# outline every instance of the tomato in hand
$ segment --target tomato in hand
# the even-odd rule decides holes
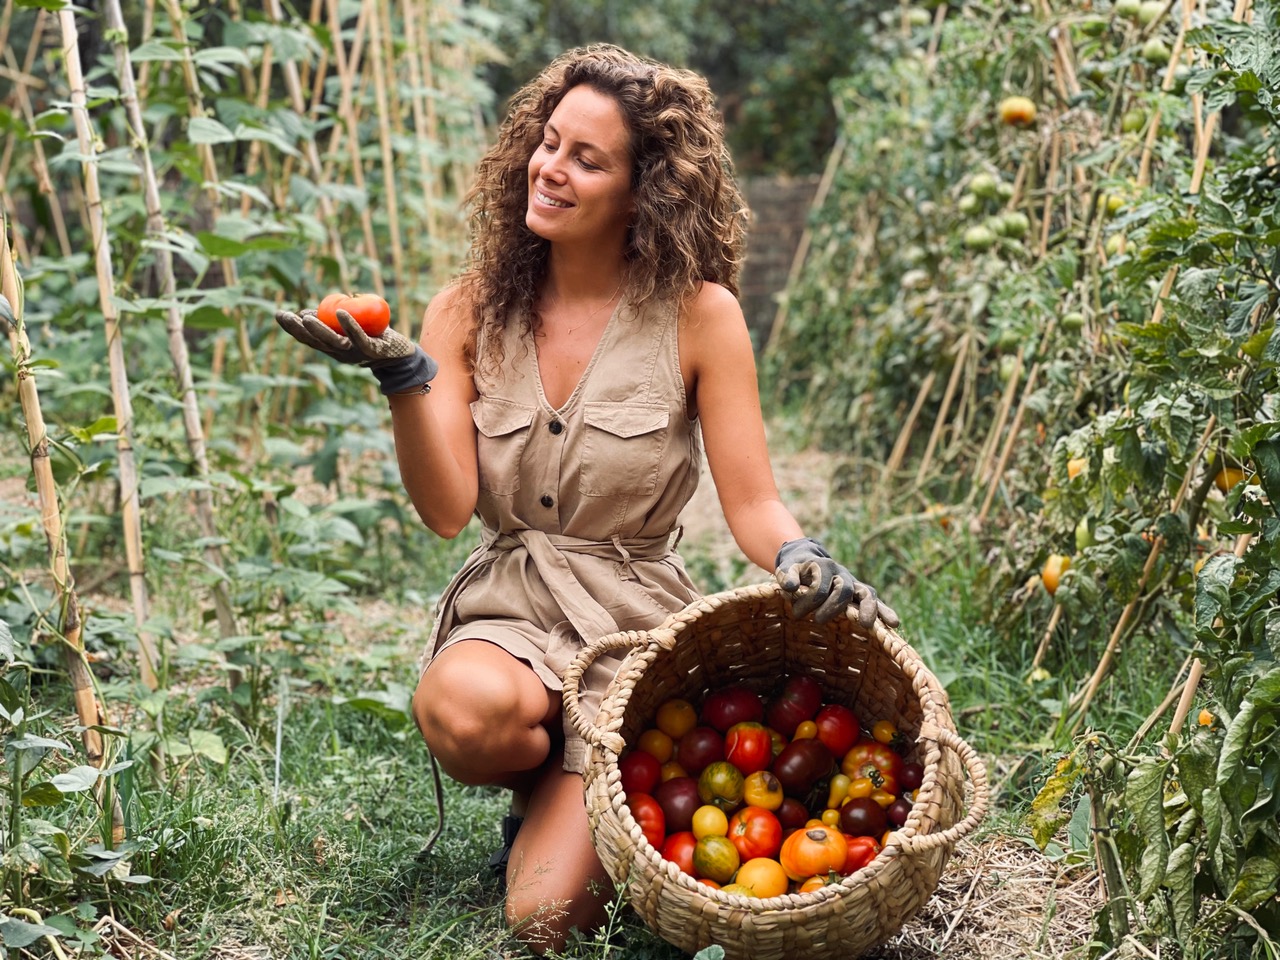
[[[782,826],[778,819],[771,811],[758,807],[747,806],[737,811],[729,821],[727,836],[737,849],[743,862],[758,857],[775,857],[782,844]]]
[[[767,725],[788,737],[792,736],[800,723],[813,718],[820,708],[822,700],[822,689],[818,681],[807,675],[797,675],[788,679],[781,693],[770,705],[766,713]]]
[[[378,338],[390,326],[390,307],[386,300],[375,294],[368,293],[351,296],[340,294],[330,294],[323,299],[317,309],[317,317],[327,326],[339,333],[346,335],[337,317],[337,310],[345,310],[367,335]]]
[[[662,807],[652,796],[645,794],[639,794],[628,797],[627,803],[646,840],[657,850],[661,849],[666,835],[665,818]]]
[[[860,723],[855,713],[849,708],[839,704],[827,704],[820,709],[814,719],[817,729],[817,738],[825,744],[834,756],[841,757],[857,742],[860,732]]]
[[[743,721],[735,724],[728,729],[725,738],[725,759],[737,767],[745,776],[768,768],[773,759],[772,740],[767,729],[757,721]]]
[[[763,719],[764,709],[760,697],[753,691],[743,685],[732,685],[712,692],[705,699],[701,712],[702,722],[725,734],[735,724],[745,722],[758,722]]]

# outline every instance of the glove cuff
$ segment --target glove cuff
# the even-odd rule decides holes
[[[799,561],[802,557],[797,555],[803,555],[803,559],[813,559],[818,558],[833,559],[819,540],[811,537],[807,537],[786,541],[780,548],[775,559],[775,570]]]
[[[438,363],[422,350],[421,346],[415,346],[413,353],[397,360],[370,366],[370,370],[379,382],[381,393],[388,396],[425,386],[434,378],[438,370]]]

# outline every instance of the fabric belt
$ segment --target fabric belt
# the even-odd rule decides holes
[[[517,530],[505,534],[486,528],[482,537],[489,551],[503,552],[523,547],[527,551],[544,583],[579,636],[587,642],[618,631],[618,624],[605,608],[588,593],[570,567],[566,554],[573,553],[621,562],[624,575],[634,578],[630,565],[633,560],[662,560],[671,553],[670,536],[624,539],[616,537],[609,541],[592,541],[530,529]]]

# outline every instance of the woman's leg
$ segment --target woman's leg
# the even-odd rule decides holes
[[[446,773],[459,782],[471,785],[491,784],[511,787],[524,794],[530,786],[530,773],[545,764],[552,750],[552,738],[545,725],[559,715],[560,696],[549,690],[529,666],[490,642],[468,639],[451,645],[435,657],[419,681],[412,703],[413,714],[424,739]]]
[[[524,822],[512,848],[507,877],[506,920],[519,938],[538,954],[562,949],[572,927],[586,933],[603,923],[614,889],[593,847],[585,805],[583,777],[563,770],[559,757],[549,759],[529,796]]]

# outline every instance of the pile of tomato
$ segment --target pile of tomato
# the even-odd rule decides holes
[[[627,804],[649,843],[664,857],[704,884],[734,893],[763,898],[817,889],[852,873],[876,859],[890,830],[905,824],[923,777],[923,767],[908,756],[909,742],[884,718],[865,726],[851,707],[825,700],[821,685],[809,675],[787,677],[777,695],[767,699],[745,685],[731,685],[709,692],[699,708],[686,699],[673,698],[661,703],[652,722],[619,759],[620,777]]]

